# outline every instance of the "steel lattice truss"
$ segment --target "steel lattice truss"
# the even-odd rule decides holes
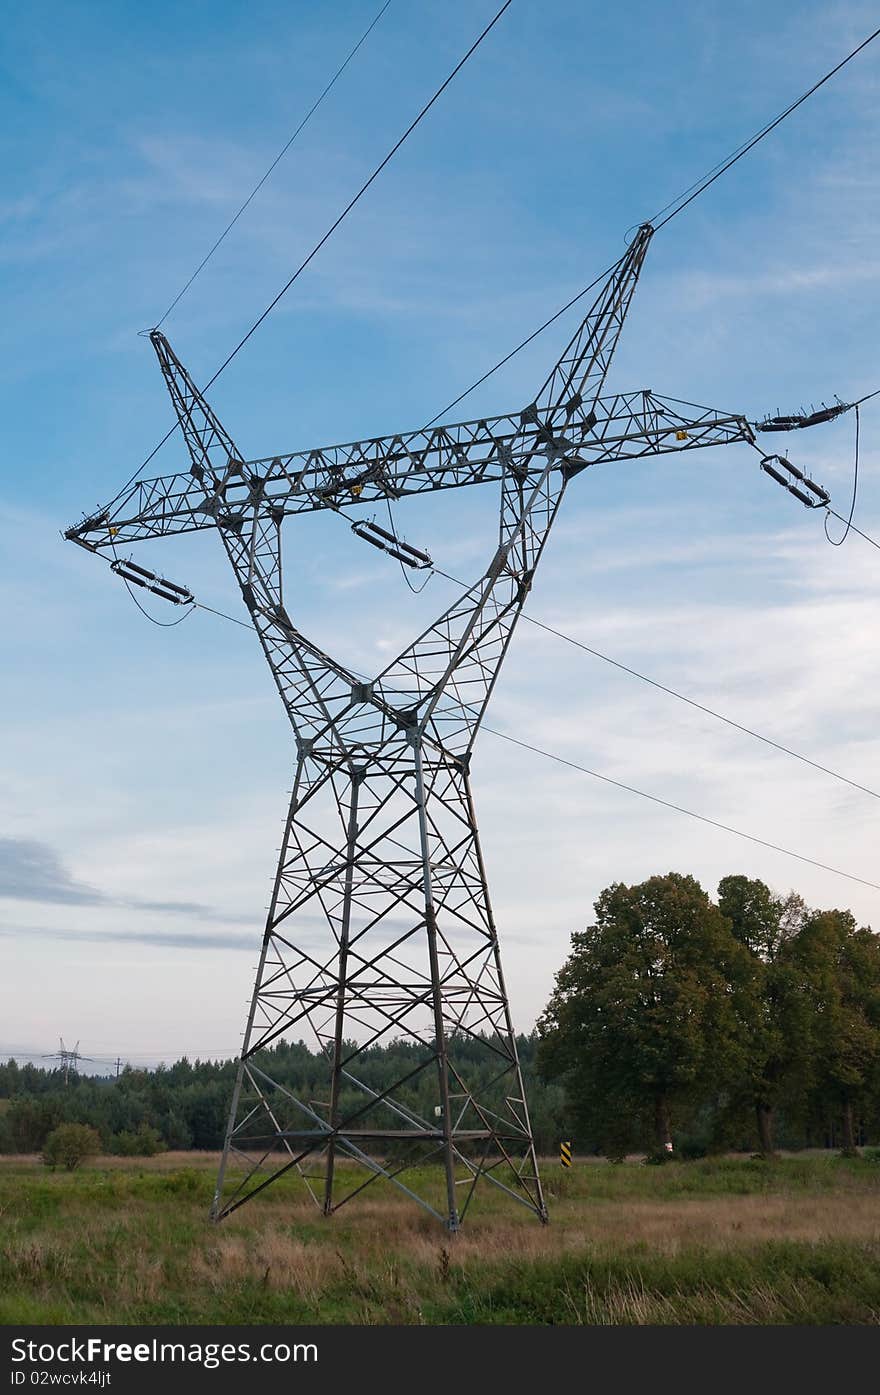
[[[455,1231],[484,1178],[546,1217],[471,793],[469,764],[477,731],[569,480],[591,464],[754,439],[747,420],[642,392],[600,396],[653,231],[646,224],[604,281],[595,302],[533,403],[518,413],[260,460],[246,462],[160,332],[151,336],[190,453],[189,471],[135,484],[65,535],[96,552],[171,533],[217,528],[294,729],[297,751],[296,774],[235,1088],[213,1213],[219,1219],[286,1173],[296,1171],[328,1214],[378,1178],[389,1179]],[[499,543],[486,572],[370,683],[343,667],[299,632],[286,606],[282,582],[281,524],[289,516],[493,481],[500,485]],[[319,1042],[328,1068],[320,1099],[304,1098],[285,1081],[279,1042]],[[401,1059],[399,1078],[390,1086],[371,1083],[371,1047],[393,1044]]]

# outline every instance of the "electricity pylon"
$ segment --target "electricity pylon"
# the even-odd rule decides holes
[[[93,551],[109,551],[143,539],[212,527],[219,532],[294,731],[297,753],[293,790],[244,1037],[212,1214],[220,1219],[292,1170],[303,1177],[318,1205],[329,1214],[378,1178],[387,1179],[455,1231],[481,1179],[491,1181],[547,1219],[471,793],[470,758],[479,727],[568,482],[589,464],[754,439],[745,418],[701,408],[681,416],[682,403],[646,392],[600,396],[654,229],[645,224],[603,282],[588,313],[533,402],[519,413],[247,462],[160,332],[150,334],[191,458],[189,471],[131,485],[106,509],[65,534]],[[355,508],[432,490],[499,482],[501,532],[486,572],[372,681],[364,681],[306,638],[293,621],[283,589],[281,534],[284,518],[325,509]],[[306,1098],[287,1082],[279,1043],[305,1037],[319,1044],[328,1065],[322,1099]],[[394,1084],[371,1080],[370,1048],[392,1044],[401,1064]]]
[[[64,1073],[64,1085],[68,1085],[71,1070],[76,1074],[78,1069],[76,1064],[80,1060],[93,1060],[82,1055],[79,1051],[79,1040],[72,1050],[65,1047],[63,1038],[59,1037],[59,1051],[52,1053],[44,1053],[43,1059],[58,1059],[59,1067]]]

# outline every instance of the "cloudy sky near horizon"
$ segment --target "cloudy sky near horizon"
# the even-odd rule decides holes
[[[61,542],[58,532],[116,491],[170,425],[170,408],[143,329],[156,321],[380,6],[380,2],[75,3],[19,7],[0,38],[0,270],[4,456],[0,500],[4,681],[0,689],[0,945],[4,987],[0,1053],[52,1051],[60,1033],[88,1054],[138,1059],[234,1053],[240,1040],[293,763],[289,729],[253,635],[203,612],[168,631],[148,625],[101,562]],[[423,423],[620,253],[626,233],[769,119],[876,26],[869,3],[590,3],[518,0],[325,250],[212,391],[213,403],[247,457],[378,434]],[[589,470],[573,483],[529,603],[535,617],[879,791],[877,610],[880,554],[856,536],[832,549],[813,515],[760,474],[753,451],[737,447]],[[643,387],[755,417],[878,387],[880,52],[879,40],[654,241],[608,384],[612,390]],[[708,890],[737,870],[880,927],[880,893],[710,828],[484,734],[474,761],[474,784],[515,1022],[526,1030],[543,1007],[569,942],[604,886],[674,869],[694,873]],[[490,725],[624,782],[863,878],[878,882],[876,800],[766,748],[531,626],[520,627],[489,715]],[[208,378],[498,7],[455,0],[393,1],[361,52],[164,328],[197,379]],[[373,671],[452,595],[440,577],[413,599],[391,564],[324,517],[289,524],[290,588],[303,629],[357,670]],[[448,571],[473,579],[491,554],[496,501],[488,489],[410,502],[400,527]],[[241,601],[210,533],[138,549],[137,559],[188,585],[205,604],[240,615]],[[527,403],[577,321],[575,311],[455,410],[456,419]],[[854,417],[780,442],[848,509]],[[858,526],[880,538],[880,405],[864,408]],[[182,447],[174,440],[156,457],[156,474],[180,467]]]

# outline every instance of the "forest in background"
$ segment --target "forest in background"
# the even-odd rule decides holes
[[[564,1138],[582,1153],[693,1157],[730,1149],[769,1154],[778,1148],[830,1147],[845,1150],[880,1141],[880,938],[843,910],[811,910],[795,892],[779,898],[764,883],[739,876],[723,878],[714,901],[690,876],[670,872],[632,887],[614,883],[598,897],[593,924],[573,935],[571,953],[557,976],[555,990],[534,1032],[517,1038],[537,1150],[552,1155]],[[37,1153],[58,1124],[73,1122],[94,1126],[106,1151],[136,1156],[163,1149],[217,1149],[222,1146],[236,1063],[182,1059],[167,1067],[123,1069],[118,1077],[88,1077],[13,1061],[0,1066],[0,1153]],[[305,1100],[324,1097],[327,1069],[324,1056],[303,1043],[279,1042],[266,1052],[270,1076]],[[360,1077],[379,1093],[424,1055],[424,1047],[401,1040],[362,1055]],[[491,1096],[492,1055],[480,1041],[456,1037],[449,1050],[475,1089]],[[423,1072],[409,1102],[427,1116],[433,1111],[435,1088],[429,1072]]]

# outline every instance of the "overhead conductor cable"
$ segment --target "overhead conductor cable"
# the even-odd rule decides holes
[[[505,0],[492,18],[413,120],[290,277],[266,308],[242,337],[205,385],[203,391],[207,391],[217,380],[338,228],[432,108],[507,10],[513,0]],[[137,478],[146,466],[181,425],[178,419],[159,441],[118,493],[112,503],[116,502]]]

